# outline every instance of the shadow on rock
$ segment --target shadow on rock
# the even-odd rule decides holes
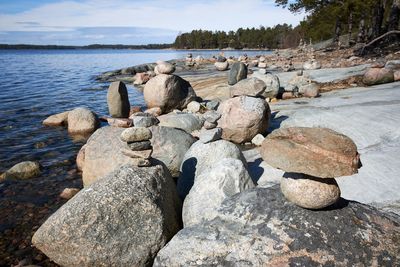
[[[253,162],[248,162],[248,171],[251,178],[256,186],[258,183],[258,181],[263,174],[264,173],[264,169],[259,165],[263,162],[262,158],[258,158]]]

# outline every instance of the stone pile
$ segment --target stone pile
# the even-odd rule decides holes
[[[273,132],[263,141],[261,149],[261,154],[264,161],[273,167],[286,171],[281,181],[281,190],[285,197],[290,201],[301,207],[309,209],[321,209],[329,206],[337,202],[340,197],[340,190],[334,178],[356,174],[360,164],[359,157],[356,146],[352,140],[346,136],[326,128],[316,128],[294,127],[280,129]]]
[[[160,61],[158,61],[156,66],[154,70],[154,71],[157,75],[162,74],[173,74],[171,73],[175,72],[175,66],[172,64],[168,62]]]
[[[225,57],[221,55],[217,57],[217,62],[215,62],[215,66],[218,71],[224,71],[228,69],[229,65],[228,61],[227,61],[226,57]]]
[[[150,160],[153,151],[152,146],[150,140],[152,137],[152,133],[149,128],[143,127],[132,127],[128,128],[122,132],[120,137],[122,141],[128,144],[129,149],[123,148],[121,149],[121,153],[126,156],[132,158],[134,161],[134,165],[142,167],[146,166],[146,167],[151,165]]]
[[[309,77],[305,75],[304,76],[303,71],[299,70],[293,78],[289,81],[284,90],[285,91],[282,96],[282,99],[288,99],[298,97],[309,97],[311,98],[319,96],[319,85],[308,78]]]
[[[261,56],[258,61],[258,67],[264,69],[268,68],[267,67],[266,58],[263,56]]]

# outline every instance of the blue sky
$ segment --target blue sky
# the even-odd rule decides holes
[[[285,23],[296,25],[303,18],[304,14],[293,15],[288,11],[275,6],[273,0],[200,0],[196,1],[180,0],[111,0],[67,0],[63,1],[47,0],[16,0],[12,1],[0,0],[0,43],[17,44],[17,43],[36,44],[83,45],[96,43],[107,44],[137,44],[160,43],[172,43],[179,32],[185,32],[195,29],[220,30],[235,30],[240,27],[272,26],[279,23]]]

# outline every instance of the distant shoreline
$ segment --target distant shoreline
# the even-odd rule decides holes
[[[88,50],[97,49],[99,50],[104,49],[127,50],[166,50],[189,51],[239,51],[271,51],[271,49],[263,49],[249,48],[237,49],[225,48],[221,49],[217,48],[201,49],[180,49],[172,47],[172,44],[160,44],[138,45],[100,45],[98,44],[82,46],[77,46],[55,45],[40,45],[18,44],[0,44],[0,50],[40,50],[44,49],[47,50]]]

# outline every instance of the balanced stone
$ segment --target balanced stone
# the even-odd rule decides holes
[[[159,62],[155,68],[154,70],[156,74],[172,74],[175,70],[175,66],[173,64],[166,62]]]
[[[248,70],[246,65],[244,63],[240,62],[235,62],[231,67],[228,77],[228,83],[229,85],[233,85],[240,81],[241,80],[246,79],[247,77]]]
[[[127,89],[124,83],[119,81],[118,81],[111,83],[107,93],[107,101],[109,112],[112,117],[121,118],[126,118],[129,116],[130,106],[128,94]]]
[[[121,153],[125,154],[123,155],[136,159],[134,158],[144,159],[148,159],[150,158],[152,153],[152,149],[143,150],[137,151],[125,149],[121,149]]]
[[[221,139],[222,133],[222,129],[220,128],[213,128],[215,129],[206,130],[202,130],[200,134],[199,140],[203,143],[205,144],[211,142]]]
[[[152,146],[150,141],[140,141],[138,142],[134,142],[128,143],[129,148],[132,150],[137,151],[150,149]]]
[[[286,199],[295,204],[301,207],[309,209],[321,209],[329,206],[335,203],[340,197],[340,190],[337,183],[334,179],[327,179],[319,178],[303,174],[295,173],[285,173],[281,180],[281,188],[282,192]]]
[[[143,127],[132,127],[124,130],[121,134],[121,140],[125,142],[132,142],[145,141],[151,139],[152,135],[151,131],[147,128]]]
[[[328,178],[352,175],[358,172],[360,161],[356,146],[352,140],[346,136],[329,129],[325,128],[292,127],[290,128],[283,128],[273,131],[264,141],[260,150],[261,155],[264,161],[274,167],[289,172],[303,173],[317,177]]]

